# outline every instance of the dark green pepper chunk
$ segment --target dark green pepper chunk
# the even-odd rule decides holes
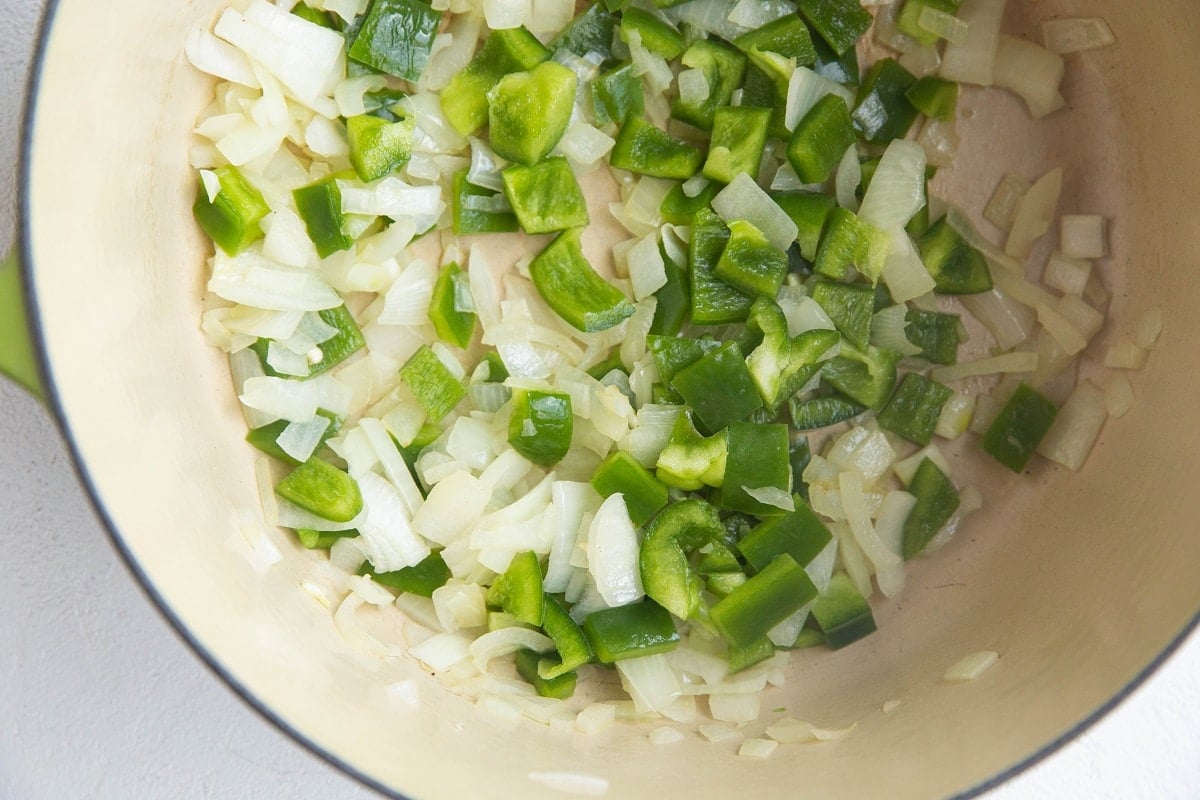
[[[984,451],[1014,472],[1021,472],[1050,428],[1058,412],[1058,408],[1049,400],[1023,382],[986,432],[981,443]]]
[[[843,397],[830,396],[805,400],[793,399],[790,405],[790,411],[795,429],[802,431],[819,429],[846,421],[861,414],[867,410],[866,406]]]
[[[713,270],[713,275],[747,295],[774,298],[778,293],[788,270],[787,254],[775,248],[753,224],[744,220],[736,220],[728,224],[730,236]]]
[[[691,320],[694,325],[717,325],[740,321],[745,319],[753,302],[752,298],[716,277],[713,272],[730,236],[729,230],[721,219],[711,209],[703,208],[693,218],[689,271],[691,302]]]
[[[787,553],[801,566],[809,564],[832,540],[831,532],[801,496],[794,494],[795,511],[765,520],[750,531],[737,545],[739,551],[750,565],[757,571],[765,570],[777,556]]]
[[[618,135],[610,157],[610,166],[641,174],[662,178],[689,179],[699,170],[705,157],[699,149],[651,124],[639,115],[631,115],[625,122]]]
[[[551,152],[563,135],[570,121],[578,80],[572,71],[554,62],[545,61],[526,72],[510,73],[501,78],[487,94],[489,105],[489,130],[491,144],[496,153],[507,160],[529,165],[535,164]]]
[[[275,492],[281,497],[299,507],[321,518],[340,523],[348,522],[356,517],[363,509],[363,501],[357,482],[345,472],[318,458],[311,458],[280,481]]]
[[[845,100],[836,95],[826,95],[817,102],[797,124],[788,144],[787,155],[789,161],[800,180],[809,183],[821,183],[828,180],[848,149],[858,139]]]
[[[926,76],[917,80],[906,92],[906,99],[920,112],[931,118],[946,121],[954,120],[959,94],[959,87],[957,83],[934,76]]]
[[[669,499],[667,487],[627,452],[618,450],[605,459],[596,469],[591,480],[592,487],[604,498],[618,493],[622,494],[632,522],[639,526],[644,524],[666,505]]]
[[[672,386],[694,410],[697,417],[707,430],[716,432],[732,422],[744,419],[750,414],[762,407],[762,401],[754,384],[743,355],[736,342],[728,342],[706,354],[694,363],[680,370],[672,379]]]
[[[539,673],[539,665],[547,660],[544,656],[532,650],[522,649],[515,653],[515,663],[517,671],[520,677],[532,685],[539,696],[562,700],[567,699],[573,696],[577,683],[577,673],[573,671],[567,671],[553,678],[543,678]]]
[[[796,66],[812,66],[817,56],[810,32],[797,15],[788,14],[761,27],[741,35],[733,40],[732,44],[744,53],[748,53],[753,49],[776,53],[788,59],[795,59]]]
[[[771,115],[770,109],[746,106],[716,109],[711,140],[708,155],[703,168],[703,175],[712,180],[727,184],[738,174],[743,172],[755,179],[765,146]]]
[[[917,242],[922,260],[936,284],[936,292],[943,294],[970,294],[991,291],[993,285],[987,261],[981,252],[966,242],[963,238],[949,223],[945,216],[930,226]]]
[[[383,586],[397,590],[403,593],[409,593],[425,597],[431,597],[434,591],[444,585],[451,578],[451,573],[440,552],[434,552],[417,564],[396,571],[372,574],[372,579]]]
[[[653,14],[636,7],[624,9],[621,17],[620,32],[622,41],[629,43],[632,33],[637,33],[644,48],[668,60],[673,60],[683,52],[687,44],[683,35],[669,24]]]
[[[752,646],[766,635],[773,627],[786,619],[818,595],[818,591],[802,567],[789,554],[785,553],[778,556],[764,569],[734,590],[711,609],[711,618],[724,639],[732,646],[742,648]]]
[[[580,57],[586,57],[590,54],[608,54],[613,41],[613,34],[618,20],[599,3],[594,3],[573,19],[551,43],[551,48],[555,53],[565,51]]]
[[[836,280],[843,280],[849,277],[852,267],[875,282],[881,272],[890,248],[890,242],[886,235],[859,219],[856,215],[844,208],[836,207],[829,212],[814,264],[814,272]]]
[[[742,105],[770,109],[769,134],[785,140],[791,133],[786,124],[786,109],[790,78],[794,70],[791,60],[777,53],[753,48],[747,52],[748,61],[743,84]]]
[[[287,420],[278,420],[263,426],[250,430],[244,439],[257,449],[267,455],[297,467],[302,463],[291,456],[279,446],[277,442],[278,438],[291,423]],[[330,425],[322,436],[318,446],[318,450],[327,441],[338,433],[343,423],[342,419],[330,412],[318,409],[317,414],[330,420]]]
[[[813,43],[816,54],[816,62],[813,68],[818,75],[834,82],[847,86],[857,86],[860,78],[859,64],[856,47],[850,47],[843,53],[839,55],[819,35],[813,38]]]
[[[680,639],[670,613],[652,600],[645,600],[638,603],[594,612],[585,619],[583,629],[599,661],[604,664],[613,664],[617,661],[668,652],[676,648]]]
[[[918,309],[910,309],[906,315],[906,336],[910,342],[922,349],[920,356],[935,364],[951,365],[957,363],[957,352],[961,341],[959,328],[961,324],[958,315],[922,311]]]
[[[549,233],[586,226],[590,221],[585,199],[567,159],[561,156],[546,159],[532,166],[512,165],[503,170],[502,175],[505,193],[523,230],[529,234]]]
[[[576,329],[586,332],[598,332],[618,325],[634,313],[634,306],[622,292],[595,272],[584,256],[580,245],[582,229],[577,228],[560,233],[531,263],[529,269],[534,285],[549,307]]]
[[[503,232],[512,232],[518,230],[519,224],[515,215],[509,211],[492,211],[473,208],[471,198],[497,198],[501,195],[470,183],[467,179],[468,170],[461,170],[454,175],[452,188],[453,194],[452,212],[453,216],[453,229],[456,234],[465,234]]]
[[[791,469],[789,459],[789,441],[787,424],[759,424],[734,422],[726,430],[727,454],[724,482],[715,499],[716,504],[723,509],[764,517],[788,513],[782,509],[765,503],[749,495],[745,489],[775,488],[786,494],[791,491]]]
[[[420,0],[373,0],[357,34],[348,50],[348,57],[354,61],[380,71],[414,82],[419,80],[427,62],[442,16]]]
[[[927,7],[948,14],[954,14],[959,9],[962,0],[906,0],[896,19],[897,29],[904,34],[927,46],[935,45],[938,41],[938,35],[926,29],[919,24],[922,11]]]
[[[214,199],[210,200],[202,181],[193,207],[194,217],[217,245],[229,255],[235,255],[265,235],[258,223],[271,211],[261,193],[233,165],[224,165],[214,170],[220,185],[219,191]]]
[[[716,109],[729,106],[734,92],[742,84],[747,62],[746,55],[731,47],[713,40],[699,40],[692,44],[681,56],[681,64],[687,68],[700,69],[703,73],[710,90],[707,98],[696,103],[686,103],[678,98],[672,103],[672,114],[677,118],[703,130],[711,130]]]
[[[538,665],[538,674],[544,679],[552,680],[592,661],[594,656],[591,646],[583,630],[570,616],[563,604],[555,596],[545,595],[542,628],[553,641],[558,652],[558,660],[544,659]]]
[[[358,531],[353,529],[341,531],[320,531],[302,528],[295,531],[298,540],[305,549],[321,549],[328,550],[341,538],[352,538],[360,535]]]
[[[506,74],[529,70],[548,59],[551,54],[525,27],[511,29],[495,30],[489,33],[482,47],[465,69],[455,75],[441,93],[440,102],[443,113],[457,132],[468,137],[488,122],[488,93]]]
[[[681,183],[676,183],[668,192],[660,206],[659,212],[665,221],[677,225],[690,225],[694,217],[699,211],[710,207],[712,200],[721,189],[720,184],[709,182],[695,197],[690,197],[684,193]]]
[[[516,554],[504,573],[496,578],[487,593],[487,605],[501,608],[520,622],[533,626],[541,626],[543,622],[544,608],[543,577],[537,554],[531,551]]]
[[[647,596],[680,619],[686,620],[693,616],[700,607],[703,582],[688,560],[702,548],[722,547],[723,527],[715,509],[703,500],[687,499],[670,505],[654,518],[647,528],[640,552],[640,572]]]
[[[908,373],[904,378],[894,395],[878,415],[878,422],[881,427],[921,446],[927,445],[931,440],[943,407],[953,394],[952,390],[942,384],[915,373]]]
[[[883,407],[895,387],[897,376],[896,365],[901,357],[897,352],[871,346],[861,351],[848,344],[843,347],[840,355],[825,364],[822,371],[823,380],[845,395],[867,407],[877,410]]]
[[[300,215],[304,222],[310,239],[314,244],[320,257],[325,258],[335,252],[346,250],[353,246],[354,240],[345,233],[342,209],[341,193],[335,178],[331,177],[310,185],[294,190],[293,196]]]
[[[801,15],[839,57],[853,48],[871,25],[872,17],[861,5],[859,0],[801,0],[798,4]]]
[[[769,638],[765,636],[746,646],[730,645],[727,652],[730,674],[735,674],[770,658],[774,655],[776,648]]]
[[[426,413],[428,421],[437,424],[466,396],[466,391],[461,381],[455,377],[428,345],[422,345],[400,370],[401,379],[410,389]]]
[[[291,13],[309,22],[328,29],[335,29],[333,16],[330,12],[320,11],[312,8],[305,3],[299,3],[292,9]]]
[[[569,450],[573,427],[573,414],[569,395],[558,393],[519,389],[514,391],[512,399],[513,406],[508,431],[508,441],[518,453],[534,463],[543,466],[551,466],[561,460]]]
[[[625,62],[598,76],[590,85],[593,109],[599,124],[614,123],[622,126],[630,116],[640,116],[644,114],[644,92],[641,78],[634,73],[632,63]]]
[[[747,360],[747,366],[766,408],[773,412],[799,392],[813,377],[826,361],[828,354],[841,340],[837,331],[819,330],[807,331],[791,339],[785,332],[768,334]]]
[[[650,329],[650,334],[670,336],[678,334],[687,320],[690,303],[687,275],[683,266],[677,263],[667,252],[665,247],[660,243],[660,253],[663,257],[664,267],[667,282],[655,292],[656,303],[654,316]]]
[[[833,577],[827,590],[818,597],[812,609],[813,618],[824,634],[824,641],[833,649],[839,649],[860,639],[876,630],[876,624],[870,607],[845,572],[837,572]]]
[[[874,310],[875,293],[871,287],[859,284],[844,284],[818,280],[812,288],[812,298],[823,308],[833,321],[840,333],[853,345],[861,350],[867,347],[869,343],[871,322]]]
[[[960,498],[953,484],[931,459],[926,458],[921,462],[907,490],[916,497],[916,503],[905,522],[903,530],[903,555],[906,561],[921,553],[938,532],[949,520],[960,504]]]
[[[650,334],[647,338],[647,347],[654,361],[661,380],[668,384],[680,370],[696,362],[706,354],[720,347],[722,343],[707,337],[698,339]]]
[[[852,116],[855,124],[869,142],[886,143],[905,136],[918,115],[918,111],[905,96],[910,87],[916,82],[916,78],[894,59],[888,58],[876,62],[867,73],[859,90]]]
[[[449,263],[441,269],[434,287],[429,313],[429,317],[438,335],[442,340],[465,350],[470,345],[476,327],[477,315],[472,312],[457,310],[456,299],[466,275],[457,263]]]
[[[803,258],[810,262],[816,259],[823,229],[829,214],[837,205],[834,197],[818,192],[797,191],[773,194],[772,198],[798,227],[797,243]]]

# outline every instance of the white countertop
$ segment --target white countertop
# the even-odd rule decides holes
[[[0,618],[0,800],[198,800],[208,798],[316,800],[378,797],[304,751],[243,704],[171,631],[118,559],[76,479],[65,447],[46,410],[13,384],[0,378],[0,405],[6,421],[0,428],[0,509],[5,517],[4,552],[0,559],[0,587],[8,611]],[[987,796],[987,800],[1087,798],[1091,800],[1192,800],[1200,796],[1200,638],[1193,637],[1150,681],[1096,727],[1051,758]],[[14,237],[15,170],[21,95],[42,0],[0,0],[0,189],[0,253]]]

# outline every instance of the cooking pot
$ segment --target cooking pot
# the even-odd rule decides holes
[[[1190,425],[1200,382],[1194,339],[1200,284],[1188,274],[1200,244],[1200,150],[1194,143],[1193,99],[1200,97],[1200,6],[1191,0],[1012,2],[1005,30],[1035,38],[1041,19],[1101,15],[1116,33],[1117,46],[1067,57],[1066,110],[1032,123],[1017,100],[998,91],[968,91],[959,163],[942,178],[944,193],[977,216],[1004,172],[1035,178],[1054,164],[1066,168],[1062,210],[1109,216],[1112,256],[1101,267],[1113,297],[1108,328],[1088,353],[1094,360],[1148,308],[1161,307],[1166,330],[1146,369],[1129,375],[1138,401],[1131,414],[1109,422],[1081,475],[1039,461],[1021,476],[984,471],[986,506],[940,555],[914,562],[905,594],[877,607],[880,631],[848,649],[793,658],[787,683],[763,703],[819,725],[858,727],[839,743],[788,747],[762,762],[692,735],[670,748],[647,745],[645,728],[626,722],[590,737],[560,733],[526,720],[513,728],[445,690],[408,658],[381,661],[353,650],[299,583],[318,557],[277,536],[284,560],[261,575],[235,546],[238,510],[257,505],[253,463],[224,356],[207,346],[198,329],[208,244],[191,218],[194,177],[188,165],[188,136],[213,87],[183,59],[187,33],[216,19],[223,0],[125,0],[120,10],[90,0],[57,0],[45,23],[27,111],[23,162],[21,272],[0,268],[0,357],[7,371],[41,391],[58,417],[94,501],[135,574],[184,637],[244,697],[311,749],[386,793],[415,799],[563,797],[545,773],[576,773],[598,779],[575,787],[625,799],[697,796],[775,797],[782,791],[823,798],[925,798],[976,795],[1054,750],[1130,692],[1195,624],[1200,603],[1197,473],[1200,457]],[[972,684],[947,685],[942,673],[962,656],[982,649],[1000,652],[998,664]],[[414,680],[421,704],[404,708],[390,701],[387,686]],[[33,349],[21,347],[23,291]]]

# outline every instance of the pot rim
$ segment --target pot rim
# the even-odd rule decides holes
[[[234,677],[191,633],[151,582],[114,523],[78,449],[59,396],[42,329],[33,272],[31,216],[31,160],[40,82],[60,0],[47,0],[36,33],[34,53],[25,89],[18,153],[17,196],[18,225],[16,250],[23,281],[24,299],[36,363],[40,369],[45,393],[44,400],[63,436],[75,472],[113,547],[151,604],[202,662],[244,702],[249,708],[315,756],[351,778],[393,800],[415,800],[380,783],[305,736]],[[1153,659],[1114,695],[1065,732],[1010,767],[947,799],[968,800],[980,797],[1049,758],[1101,720],[1142,686],[1200,625],[1200,609],[1186,625]]]

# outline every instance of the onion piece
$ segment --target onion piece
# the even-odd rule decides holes
[[[870,340],[873,345],[898,352],[905,356],[918,355],[923,350],[908,339],[906,331],[908,307],[903,304],[898,304],[881,310],[871,317]]]
[[[1055,53],[1066,54],[1113,45],[1116,39],[1106,21],[1101,18],[1071,18],[1047,20],[1042,23],[1043,38],[1047,48]]]
[[[742,490],[749,496],[760,503],[792,513],[795,509],[795,501],[790,493],[777,487],[759,487],[741,486]]]
[[[835,192],[838,205],[850,211],[859,211],[859,201],[856,193],[862,179],[861,163],[858,154],[857,144],[851,144],[847,149],[838,165],[835,176]]]
[[[774,248],[786,251],[796,239],[799,231],[795,223],[747,173],[740,173],[713,198],[712,207],[724,221],[744,220],[749,222],[761,231]]]
[[[1089,279],[1091,275],[1092,265],[1090,261],[1068,257],[1061,253],[1056,252],[1050,256],[1043,274],[1043,283],[1047,286],[1069,295],[1081,296],[1086,288]]]
[[[969,23],[952,14],[927,5],[923,6],[917,21],[918,26],[952,43],[961,45],[966,43],[970,27]]]
[[[661,710],[671,703],[683,693],[677,677],[669,662],[666,654],[652,655],[618,661],[616,665],[622,684],[632,699],[636,710],[642,713]]]
[[[1065,106],[1065,101],[1059,90],[1065,70],[1065,64],[1062,57],[1032,42],[1001,34],[994,64],[994,85],[1011,90],[1022,98],[1034,119],[1039,119]]]
[[[1105,217],[1097,215],[1073,215],[1063,214],[1060,220],[1060,247],[1064,257],[1078,259],[1098,259],[1107,256]]]
[[[251,63],[243,51],[203,29],[198,29],[189,34],[185,44],[185,54],[192,65],[199,70],[215,77],[251,88],[259,88],[260,84]]]
[[[482,517],[492,494],[481,480],[464,471],[457,471],[434,485],[421,506],[413,516],[412,529],[429,541],[445,546],[465,536],[478,522]]]
[[[826,95],[833,94],[841,97],[850,109],[854,106],[855,98],[853,93],[845,86],[822,76],[805,67],[797,67],[789,79],[785,110],[785,124],[789,130],[794,130],[799,121]]]
[[[358,526],[363,546],[373,567],[383,573],[417,565],[432,552],[428,545],[413,532],[404,501],[393,486],[377,474],[369,472],[358,478],[358,484],[363,498],[365,518]]]
[[[1005,175],[994,192],[983,212],[983,217],[1001,230],[1007,232],[1011,230],[1016,213],[1017,206],[1030,188],[1031,184],[1022,177],[1011,173]]]
[[[943,58],[940,75],[948,80],[985,86],[992,86],[994,69],[1000,34],[1000,27],[1006,5],[1006,0],[964,0],[957,13],[958,19],[967,26],[967,35],[963,41],[948,43]]]
[[[1038,445],[1037,452],[1047,458],[1075,471],[1079,471],[1090,453],[1108,417],[1108,409],[1105,399],[1105,393],[1089,381],[1081,381],[1058,413],[1049,431]]]
[[[857,214],[864,222],[882,230],[891,230],[904,227],[926,203],[925,188],[926,158],[924,150],[917,143],[896,139],[887,147],[878,165]]]
[[[1048,232],[1053,219],[1062,189],[1063,179],[1063,169],[1057,166],[1041,177],[1020,200],[1015,211],[1012,227],[1003,251],[1009,256],[1018,259],[1024,259],[1029,256],[1036,241]]]
[[[968,682],[976,679],[993,666],[999,658],[999,654],[994,651],[981,651],[966,656],[947,670],[943,677],[946,682]]]
[[[936,283],[924,265],[917,250],[906,232],[902,229],[890,231],[890,249],[881,274],[881,278],[888,288],[894,300],[898,303],[904,303],[929,294],[936,288]]]
[[[1038,367],[1038,354],[1030,352],[1012,352],[997,356],[949,366],[938,367],[932,370],[931,376],[935,380],[945,383],[983,375],[1034,372]]]
[[[644,596],[639,564],[639,547],[637,531],[630,519],[623,495],[616,493],[608,497],[596,512],[588,531],[588,569],[601,596],[610,608],[631,604]]]

